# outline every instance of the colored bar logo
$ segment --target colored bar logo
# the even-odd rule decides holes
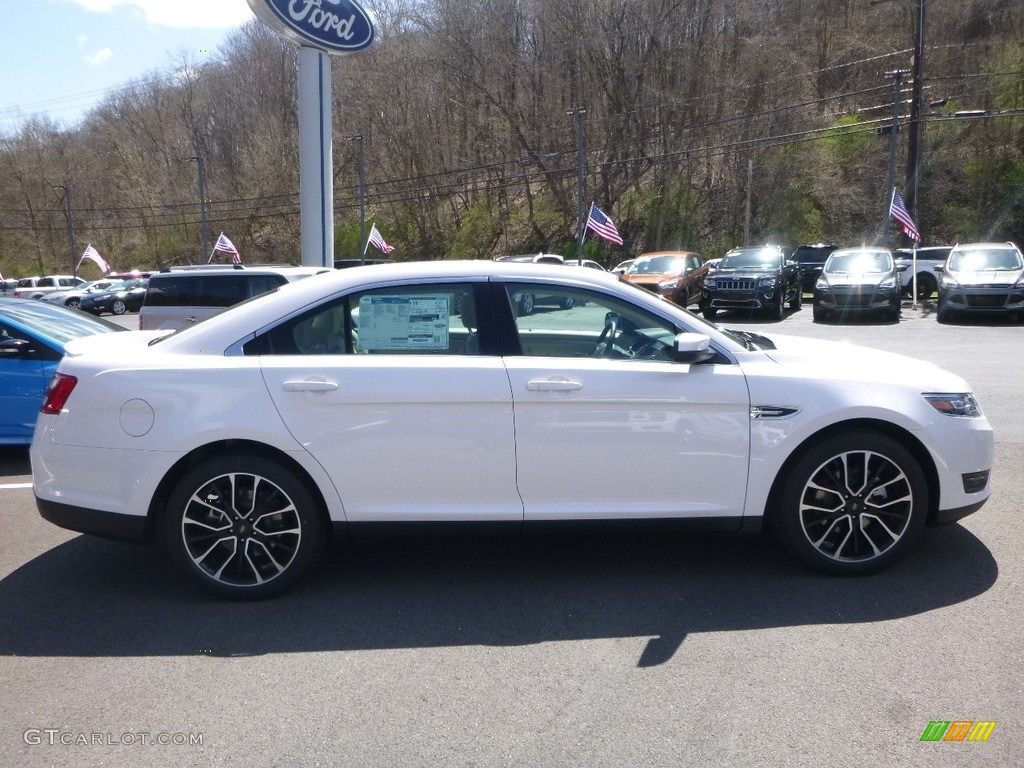
[[[996,721],[930,721],[920,738],[920,741],[936,742],[941,741],[987,741],[998,722]]]

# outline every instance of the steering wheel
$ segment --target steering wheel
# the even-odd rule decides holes
[[[617,334],[620,320],[619,315],[612,312],[607,312],[605,318],[604,327],[598,339],[594,349],[591,355],[593,357],[602,357],[607,355],[612,349],[614,340]]]

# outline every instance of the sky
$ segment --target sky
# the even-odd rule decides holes
[[[173,70],[184,54],[190,61],[201,62],[203,56],[218,57],[218,50],[229,34],[254,16],[246,0],[3,0],[4,45],[0,47],[0,133],[15,129],[31,116],[43,115],[69,126],[75,125],[89,108],[100,102],[109,91],[157,71],[165,73]]]

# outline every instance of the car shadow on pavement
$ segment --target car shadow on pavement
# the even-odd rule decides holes
[[[770,538],[738,538],[701,535],[551,536],[535,539],[464,538],[432,540],[390,540],[330,549],[314,572],[284,596],[263,602],[233,603],[209,597],[181,577],[160,550],[79,536],[50,550],[0,580],[0,656],[146,656],[199,654],[228,657],[297,652],[424,648],[470,645],[513,646],[555,641],[631,637],[650,638],[636,664],[642,668],[667,662],[690,633],[893,620],[960,603],[982,594],[995,583],[999,569],[987,547],[965,528],[956,525],[926,530],[920,542],[903,559],[879,575],[855,578],[826,577],[803,569]]]

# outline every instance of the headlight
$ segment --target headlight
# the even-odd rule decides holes
[[[828,281],[824,278],[819,278],[815,284],[815,290],[820,290],[824,291],[829,289],[829,285]]]
[[[704,283],[704,287],[710,289],[716,289],[716,283],[715,279],[706,279]]]
[[[959,283],[952,277],[947,275],[944,275],[941,280],[941,288],[949,290],[950,289],[954,289],[959,287]]]
[[[759,278],[758,285],[763,288],[775,288],[778,282],[778,278],[773,276],[774,277],[769,277]]]
[[[885,279],[879,283],[879,288],[884,289],[891,289],[896,287],[897,283],[896,278],[892,277]]]
[[[934,408],[944,415],[975,418],[983,416],[982,411],[973,393],[923,393],[923,397]]]
[[[674,278],[659,283],[659,288],[665,290],[672,290],[676,288],[680,283],[680,278]]]

